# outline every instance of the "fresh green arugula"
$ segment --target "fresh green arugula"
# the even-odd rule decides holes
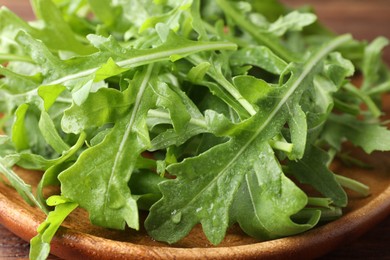
[[[313,13],[290,9],[275,1],[188,0],[176,1],[103,0],[71,1],[31,0],[37,20],[26,22],[5,7],[0,10],[0,110],[2,114],[0,144],[0,172],[27,202],[38,207],[47,214],[47,219],[38,229],[38,235],[31,240],[31,259],[45,259],[50,251],[50,241],[68,215],[79,206],[87,211],[93,224],[109,228],[123,229],[127,226],[137,230],[143,225],[150,236],[159,241],[174,243],[185,237],[199,222],[208,240],[216,245],[222,241],[229,226],[238,224],[246,234],[261,239],[272,239],[297,234],[313,228],[320,222],[340,217],[349,200],[344,188],[355,190],[363,196],[369,194],[369,186],[331,172],[329,165],[347,141],[367,152],[390,150],[390,132],[380,120],[382,114],[380,96],[390,90],[390,73],[379,54],[389,41],[381,36],[371,43],[359,42],[350,35],[333,35],[321,26]],[[35,193],[13,170],[14,165],[44,172]],[[59,196],[45,197],[43,192],[49,184],[59,186],[61,190]],[[311,186],[323,197],[312,197],[299,183]],[[356,86],[351,79],[357,71],[363,75],[362,87]],[[139,210],[150,211],[144,223],[140,223]]]

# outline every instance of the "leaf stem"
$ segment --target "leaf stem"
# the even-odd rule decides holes
[[[297,221],[301,220],[305,220],[309,218],[313,215],[313,211],[321,211],[321,214],[320,221],[331,221],[336,219],[342,216],[342,212],[341,208],[337,207],[332,207],[328,208],[305,208],[296,214],[292,216],[292,219]]]
[[[273,149],[279,150],[284,152],[291,153],[293,149],[293,144],[284,141],[274,140],[270,140],[269,143]]]
[[[23,179],[22,179],[11,169],[7,167],[3,164],[1,160],[2,159],[0,156],[0,173],[4,174],[4,176],[8,179],[11,184],[17,191],[25,200],[25,201],[31,205],[34,205],[38,207],[44,212],[46,212],[46,210],[45,206],[40,203],[35,197],[32,192],[31,187],[30,185],[25,183]]]
[[[382,93],[389,92],[390,90],[390,80],[387,81],[382,83],[366,91],[367,95],[377,95]]]
[[[271,49],[275,53],[283,59],[284,61],[289,62],[296,60],[281,44],[276,42],[272,40],[265,34],[261,33],[261,31],[254,25],[245,17],[244,17],[238,12],[234,8],[234,7],[225,0],[216,0],[217,3],[224,12],[228,16],[237,24],[239,28],[245,30],[255,38],[255,40]]]
[[[381,115],[381,111],[380,110],[370,97],[366,94],[362,92],[363,91],[356,88],[356,87],[350,84],[345,84],[343,87],[343,88],[363,101],[367,106],[373,116],[377,118],[378,117]]]
[[[241,94],[232,83],[227,80],[219,71],[214,69],[212,70],[208,69],[207,74],[223,87],[230,95],[236,99],[249,114],[251,116],[255,115],[256,114],[256,110],[254,108]],[[197,55],[193,55],[189,57],[187,57],[187,60],[191,62],[194,65],[198,65],[206,61],[204,61],[204,60]]]
[[[330,208],[330,204],[332,203],[332,200],[329,198],[314,197],[310,197],[309,196],[307,205],[310,206],[317,207]]]
[[[10,54],[0,53],[0,61],[20,61],[32,63],[34,62],[30,57],[17,55],[13,54]]]
[[[370,188],[366,185],[360,182],[350,178],[336,174],[335,173],[335,177],[339,184],[344,187],[352,190],[362,195],[363,196],[369,196],[370,194]]]
[[[162,119],[164,119],[164,121],[170,122],[171,120],[171,116],[170,118],[169,112],[164,111],[160,110],[152,109],[148,111],[148,115],[149,119],[151,117]],[[205,121],[200,119],[194,118],[192,117],[189,122],[190,124],[201,127],[202,128],[207,129],[207,125]]]
[[[175,46],[172,48],[159,51],[145,51],[145,53],[141,55],[137,55],[124,60],[116,61],[117,65],[121,67],[128,68],[132,68],[157,62],[162,61],[169,60],[173,56],[185,56],[189,54],[198,52],[214,50],[229,50],[236,49],[236,45],[232,43],[226,42],[208,42],[201,45],[187,46],[179,48]],[[66,76],[44,84],[47,85],[51,85],[62,84],[67,81],[85,77],[94,73],[99,69],[99,65],[97,67],[78,72],[79,73],[71,74]]]

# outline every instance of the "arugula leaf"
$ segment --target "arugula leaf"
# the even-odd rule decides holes
[[[286,12],[286,6],[285,6],[277,0],[265,0],[260,2],[258,1],[252,1],[252,7],[254,11],[263,15],[268,19],[271,21],[275,21],[276,20],[282,15]]]
[[[22,104],[24,105],[19,106],[15,112],[15,121],[13,125],[13,128],[12,133],[13,131],[12,140],[14,145],[17,150],[24,150],[29,148],[29,143],[27,139],[26,128],[24,118],[28,109],[29,106],[26,104]]]
[[[258,103],[261,99],[263,99],[271,92],[272,88],[268,83],[263,80],[257,78],[252,76],[248,76],[244,75],[246,76],[238,76],[233,78],[233,83],[235,87],[236,87],[243,97],[251,103],[254,104]]]
[[[147,149],[150,145],[147,129],[143,125],[150,105],[148,105],[148,87],[153,71],[153,65],[150,65],[141,73],[130,87],[137,88],[135,103],[128,115],[120,119],[102,142],[86,150],[81,154],[76,163],[61,173],[58,177],[61,182],[61,189],[63,196],[75,201],[83,208],[88,209],[92,223],[108,227],[120,229],[124,229],[126,221],[128,226],[135,229],[139,229],[138,211],[136,200],[132,195],[127,183],[129,181],[137,159],[141,152]],[[86,193],[82,187],[89,187]],[[74,173],[80,177],[73,179]]]
[[[31,205],[34,205],[43,210],[45,210],[45,206],[43,205],[37,200],[32,192],[31,185],[25,183],[24,180],[19,177],[14,171],[6,162],[7,157],[0,157],[0,173],[6,177],[10,183],[17,191],[23,198],[23,199]]]
[[[377,82],[379,76],[379,72],[381,65],[382,67],[381,60],[381,53],[384,47],[389,44],[389,40],[383,37],[377,37],[365,50],[363,62],[362,69],[364,76],[362,88],[364,91],[371,87]]]
[[[280,17],[273,23],[269,25],[268,32],[277,36],[281,36],[287,32],[288,31],[297,31],[302,30],[302,28],[307,26],[315,22],[317,18],[314,14],[306,13],[299,13],[298,11],[294,11],[292,12],[287,14],[286,16]]]
[[[226,78],[222,71],[222,65],[220,59],[211,65],[214,65],[205,73],[218,83],[217,85],[209,82],[206,83],[200,82],[200,84],[203,84],[208,87],[211,91],[216,93],[220,97],[228,104],[235,109],[238,115],[243,119],[248,117],[248,114],[253,116],[256,112],[252,105],[244,98],[242,97],[240,93],[234,85],[229,81]],[[204,64],[205,60],[204,60],[199,56],[193,55],[187,58],[191,63],[197,66],[200,64]]]
[[[81,147],[84,143],[86,137],[86,133],[81,133],[77,142],[68,150],[64,152],[62,156],[56,159],[50,161],[46,161],[46,165],[44,169],[45,171],[39,183],[38,184],[36,193],[37,195],[37,199],[44,205],[44,198],[43,191],[44,187],[51,185],[59,185],[58,174],[68,167],[72,163],[67,161],[75,155],[75,154]]]
[[[305,112],[302,110],[301,106],[297,105],[291,107],[291,105],[287,105],[289,115],[288,124],[290,132],[291,141],[293,145],[293,148],[290,154],[288,155],[290,160],[295,160],[302,159],[305,153],[307,139],[308,131],[307,121]]]
[[[249,47],[246,47],[239,50],[232,55],[230,61],[233,66],[242,66],[248,64],[256,66],[274,74],[279,75],[283,72],[287,65],[287,63],[278,56],[273,53],[270,49],[264,46],[253,46]]]
[[[0,74],[6,77],[1,79],[2,85],[0,90],[2,101],[5,105],[6,110],[3,112],[11,113],[19,106],[26,103],[32,103],[36,105],[40,103],[40,98],[36,96],[36,88],[39,84],[41,80],[39,75],[29,76],[19,74],[1,66],[0,67]]]
[[[203,116],[195,105],[181,90],[174,87],[170,88],[167,84],[159,83],[155,86],[151,86],[157,97],[156,106],[165,109],[163,110],[150,110],[148,113],[148,121],[153,120],[153,127],[158,124],[172,124],[173,128],[170,128],[154,137],[152,141],[152,147],[148,150],[154,151],[166,148],[173,145],[179,146],[192,137],[201,133],[206,132],[207,127]]]
[[[308,219],[306,224],[298,224],[293,222],[290,217],[306,206],[308,200],[306,194],[302,191],[289,179],[283,173],[281,167],[275,158],[272,150],[269,146],[262,148],[263,152],[260,156],[260,160],[256,161],[254,166],[255,171],[245,175],[245,179],[241,185],[231,209],[232,221],[236,220],[244,231],[254,237],[261,239],[269,239],[292,235],[303,232],[313,227],[318,221],[320,216],[320,212],[316,212]],[[295,198],[293,202],[291,200],[292,196]]]
[[[162,199],[152,206],[148,217],[145,222],[145,226],[149,234],[156,239],[173,243],[186,236],[195,224],[200,222],[207,238],[214,244],[218,244],[223,238],[229,223],[229,209],[236,193],[245,175],[254,171],[254,164],[263,153],[262,145],[278,133],[287,120],[286,105],[297,97],[301,96],[303,91],[311,84],[313,75],[316,70],[316,65],[331,51],[339,45],[351,38],[347,35],[335,39],[327,44],[311,57],[300,69],[298,74],[294,70],[292,76],[286,84],[277,89],[261,102],[262,113],[258,113],[249,119],[243,122],[245,129],[236,133],[228,142],[216,146],[196,157],[188,158],[179,163],[170,165],[167,170],[178,178],[159,184],[163,195]],[[218,198],[224,197],[223,202]],[[220,156],[223,152],[224,156]]]
[[[290,62],[297,59],[289,52],[284,49],[278,40],[275,41],[275,38],[271,37],[267,34],[259,30],[254,24],[249,21],[230,4],[229,1],[223,0],[218,0],[216,1],[219,6],[225,13],[228,16],[240,27],[246,31],[259,43],[269,48],[276,54],[284,60]]]
[[[51,197],[48,201],[48,205],[55,206],[55,210],[49,213],[46,220],[42,223],[40,225],[37,230],[38,235],[31,239],[30,243],[31,245],[29,258],[33,259],[46,259],[50,252],[50,243],[52,239],[62,223],[69,214],[78,206],[77,203],[72,202],[59,198],[59,202],[57,197]]]
[[[58,85],[54,86],[40,86],[38,89],[38,94],[42,99],[44,103],[44,107],[45,111],[48,111],[56,102],[58,97],[67,89],[63,86],[61,85]]]
[[[0,39],[1,52],[0,53],[0,59],[2,62],[7,61],[11,59],[13,60],[26,61],[32,61],[29,57],[24,56],[22,51],[15,43],[15,38],[18,32],[15,28],[19,28],[28,31],[32,29],[27,22],[20,18],[15,14],[5,7],[2,6],[0,10],[0,31],[2,36]]]
[[[170,89],[168,85],[164,83],[158,83],[154,86],[152,88],[157,97],[156,106],[163,108],[169,111],[169,118],[171,118],[174,129],[179,133],[185,131],[185,126],[190,121],[191,115],[187,111],[186,106],[181,102],[180,98],[174,91]],[[198,111],[198,115],[200,114],[200,118],[202,115]]]
[[[376,150],[379,151],[390,151],[390,131],[384,126],[377,122],[365,122],[360,120],[355,117],[348,115],[331,115],[323,133],[322,138],[325,140],[335,148],[340,150],[342,141],[346,138],[354,144],[363,148],[365,152],[370,153]]]
[[[330,198],[336,206],[345,207],[347,204],[347,195],[336,180],[334,174],[329,170],[327,165],[329,161],[328,154],[324,151],[314,146],[310,148],[310,152],[305,154],[302,160],[296,161],[298,162],[290,161],[288,165],[289,170],[297,179],[303,183],[309,184],[320,192],[326,197]]]
[[[74,104],[68,109],[64,111],[64,115],[61,122],[62,129],[67,133],[71,133],[78,134],[83,131],[90,128],[103,126],[104,124],[116,122],[124,114],[129,111],[130,107],[133,103],[133,100],[127,100],[126,94],[114,89],[108,88],[102,88],[94,93],[90,93],[86,100],[80,105]]]
[[[46,76],[46,80],[42,83],[45,85],[57,85],[66,82],[65,86],[69,89],[77,89],[88,83],[89,81],[94,79],[94,75],[99,71],[100,67],[105,64],[111,57],[119,67],[132,68],[160,61],[176,59],[198,52],[212,50],[235,49],[236,45],[225,42],[197,42],[188,40],[178,36],[174,33],[170,33],[168,39],[161,45],[155,48],[147,50],[141,49],[126,49],[122,47],[111,37],[107,39],[100,36],[92,35],[88,37],[92,44],[101,51],[91,56],[83,56],[65,61],[62,61],[51,53],[44,45],[25,33],[19,32],[17,39],[20,43],[25,46],[30,56],[40,64],[43,64],[42,69],[42,73]]]
[[[163,6],[154,4],[154,1],[150,0],[143,1],[139,0],[122,0],[114,2],[110,2],[102,0],[88,0],[89,6],[100,21],[99,25],[101,26],[100,31],[105,31],[105,33],[114,35],[120,35],[125,38],[138,34],[138,30],[150,15],[156,13],[161,13]]]
[[[38,19],[43,22],[44,26],[40,33],[42,36],[45,44],[50,48],[54,48],[58,50],[65,50],[73,52],[79,54],[89,54],[93,52],[93,47],[86,45],[79,41],[76,34],[72,30],[69,25],[65,21],[58,8],[51,0],[34,0],[31,1],[34,12]]]
[[[60,154],[65,151],[69,150],[69,146],[66,144],[57,131],[55,126],[51,118],[47,112],[43,111],[42,110],[41,115],[39,122],[39,127],[43,136],[45,140],[56,152]]]

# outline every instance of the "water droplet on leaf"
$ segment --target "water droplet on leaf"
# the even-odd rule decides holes
[[[176,224],[177,224],[181,221],[182,213],[179,211],[178,213],[175,209],[171,214],[172,215],[171,218],[172,222]]]

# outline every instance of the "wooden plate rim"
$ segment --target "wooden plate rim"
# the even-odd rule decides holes
[[[67,259],[81,258],[88,259],[127,259],[131,258],[144,259],[172,259],[177,257],[181,259],[197,259],[201,258],[216,259],[229,259],[233,258],[250,259],[260,257],[264,259],[275,259],[288,257],[292,259],[309,259],[318,257],[343,244],[356,238],[390,215],[390,186],[362,207],[353,210],[337,220],[309,231],[300,235],[247,245],[226,247],[192,248],[161,247],[140,245],[127,242],[115,241],[79,232],[73,229],[63,228],[57,233],[52,242],[51,247],[52,254]],[[41,221],[37,216],[33,216],[21,205],[16,204],[0,192],[0,222],[7,228],[21,238],[28,241],[36,234],[36,229]]]

